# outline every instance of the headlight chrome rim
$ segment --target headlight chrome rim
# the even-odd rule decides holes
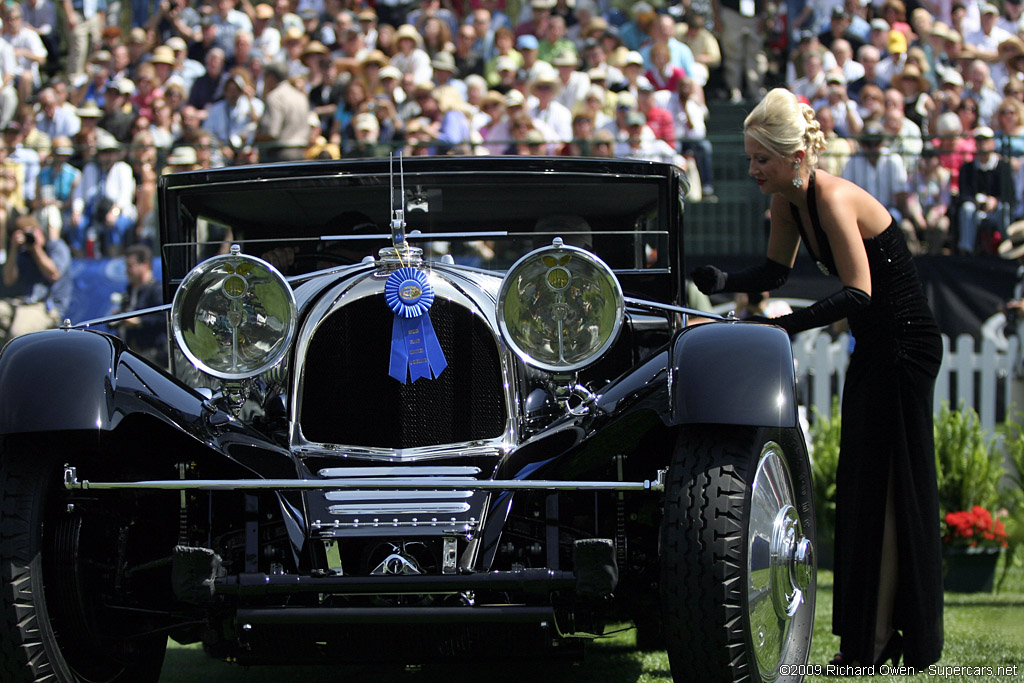
[[[596,255],[585,249],[564,244],[557,237],[551,245],[539,248],[523,256],[510,267],[502,281],[498,294],[496,312],[498,326],[503,340],[525,363],[539,369],[558,374],[572,374],[598,361],[617,340],[624,319],[625,303],[620,283],[610,267]],[[607,320],[599,331],[602,340],[571,360],[564,359],[562,344],[559,338],[559,363],[538,357],[524,342],[520,335],[510,328],[508,318],[508,297],[528,270],[538,271],[542,268],[547,268],[539,280],[555,296],[572,292],[575,278],[596,284],[603,295],[601,308],[596,317]],[[568,264],[583,265],[583,273],[574,273]],[[553,303],[551,307],[564,307],[563,303]]]
[[[200,263],[188,273],[175,293],[171,309],[172,330],[177,345],[187,359],[203,372],[221,380],[245,380],[259,375],[279,364],[288,352],[297,332],[297,307],[294,293],[284,276],[272,264],[253,256],[239,253],[236,247],[232,247],[232,253],[213,257]],[[199,335],[187,333],[195,328],[196,318],[206,306],[206,316],[216,319],[218,312],[203,298],[222,295],[225,310],[219,312],[224,319],[219,326],[206,325],[206,335],[220,345],[213,354],[201,354],[194,346],[200,346]],[[247,345],[242,328],[251,315],[266,324],[248,330],[262,333],[257,341]],[[272,298],[277,315],[261,316],[268,312],[266,298]],[[232,340],[231,351],[225,356],[225,335],[230,331]]]

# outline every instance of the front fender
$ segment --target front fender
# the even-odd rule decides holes
[[[110,430],[115,428],[126,415],[137,413],[151,414],[194,434],[198,433],[203,413],[203,397],[130,352],[121,339],[95,331],[58,329],[35,333],[12,339],[0,353],[0,434],[71,430]]]
[[[772,427],[795,427],[797,423],[794,358],[788,335],[780,327],[736,322],[728,323],[709,323],[688,327],[679,334],[672,347],[670,362],[672,370],[672,424],[712,423]]]

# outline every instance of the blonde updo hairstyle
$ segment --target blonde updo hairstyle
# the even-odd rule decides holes
[[[816,167],[819,154],[827,150],[827,143],[813,109],[808,105],[800,102],[794,94],[784,88],[775,88],[769,92],[747,117],[744,122],[744,135],[750,137],[772,153],[782,158],[791,158],[799,151],[805,151],[805,162],[808,168]]]

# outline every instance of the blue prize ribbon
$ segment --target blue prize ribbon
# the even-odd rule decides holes
[[[400,382],[415,381],[420,378],[437,378],[448,365],[431,323],[428,313],[435,296],[424,272],[408,267],[403,267],[391,274],[385,283],[384,291],[387,304],[394,313],[389,374]]]

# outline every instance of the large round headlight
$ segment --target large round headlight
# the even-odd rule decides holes
[[[293,292],[280,272],[264,260],[240,254],[234,246],[231,254],[212,258],[201,263],[188,274],[175,294],[172,305],[172,327],[177,343],[185,355],[201,370],[217,378],[234,380],[252,377],[276,365],[284,356],[294,337],[296,329],[296,305]]]
[[[624,316],[624,300],[620,285],[612,270],[596,256],[580,248],[562,245],[557,238],[552,246],[540,248],[519,259],[505,275],[498,294],[497,319],[503,338],[528,364],[553,372],[573,372],[597,360],[616,340]]]

